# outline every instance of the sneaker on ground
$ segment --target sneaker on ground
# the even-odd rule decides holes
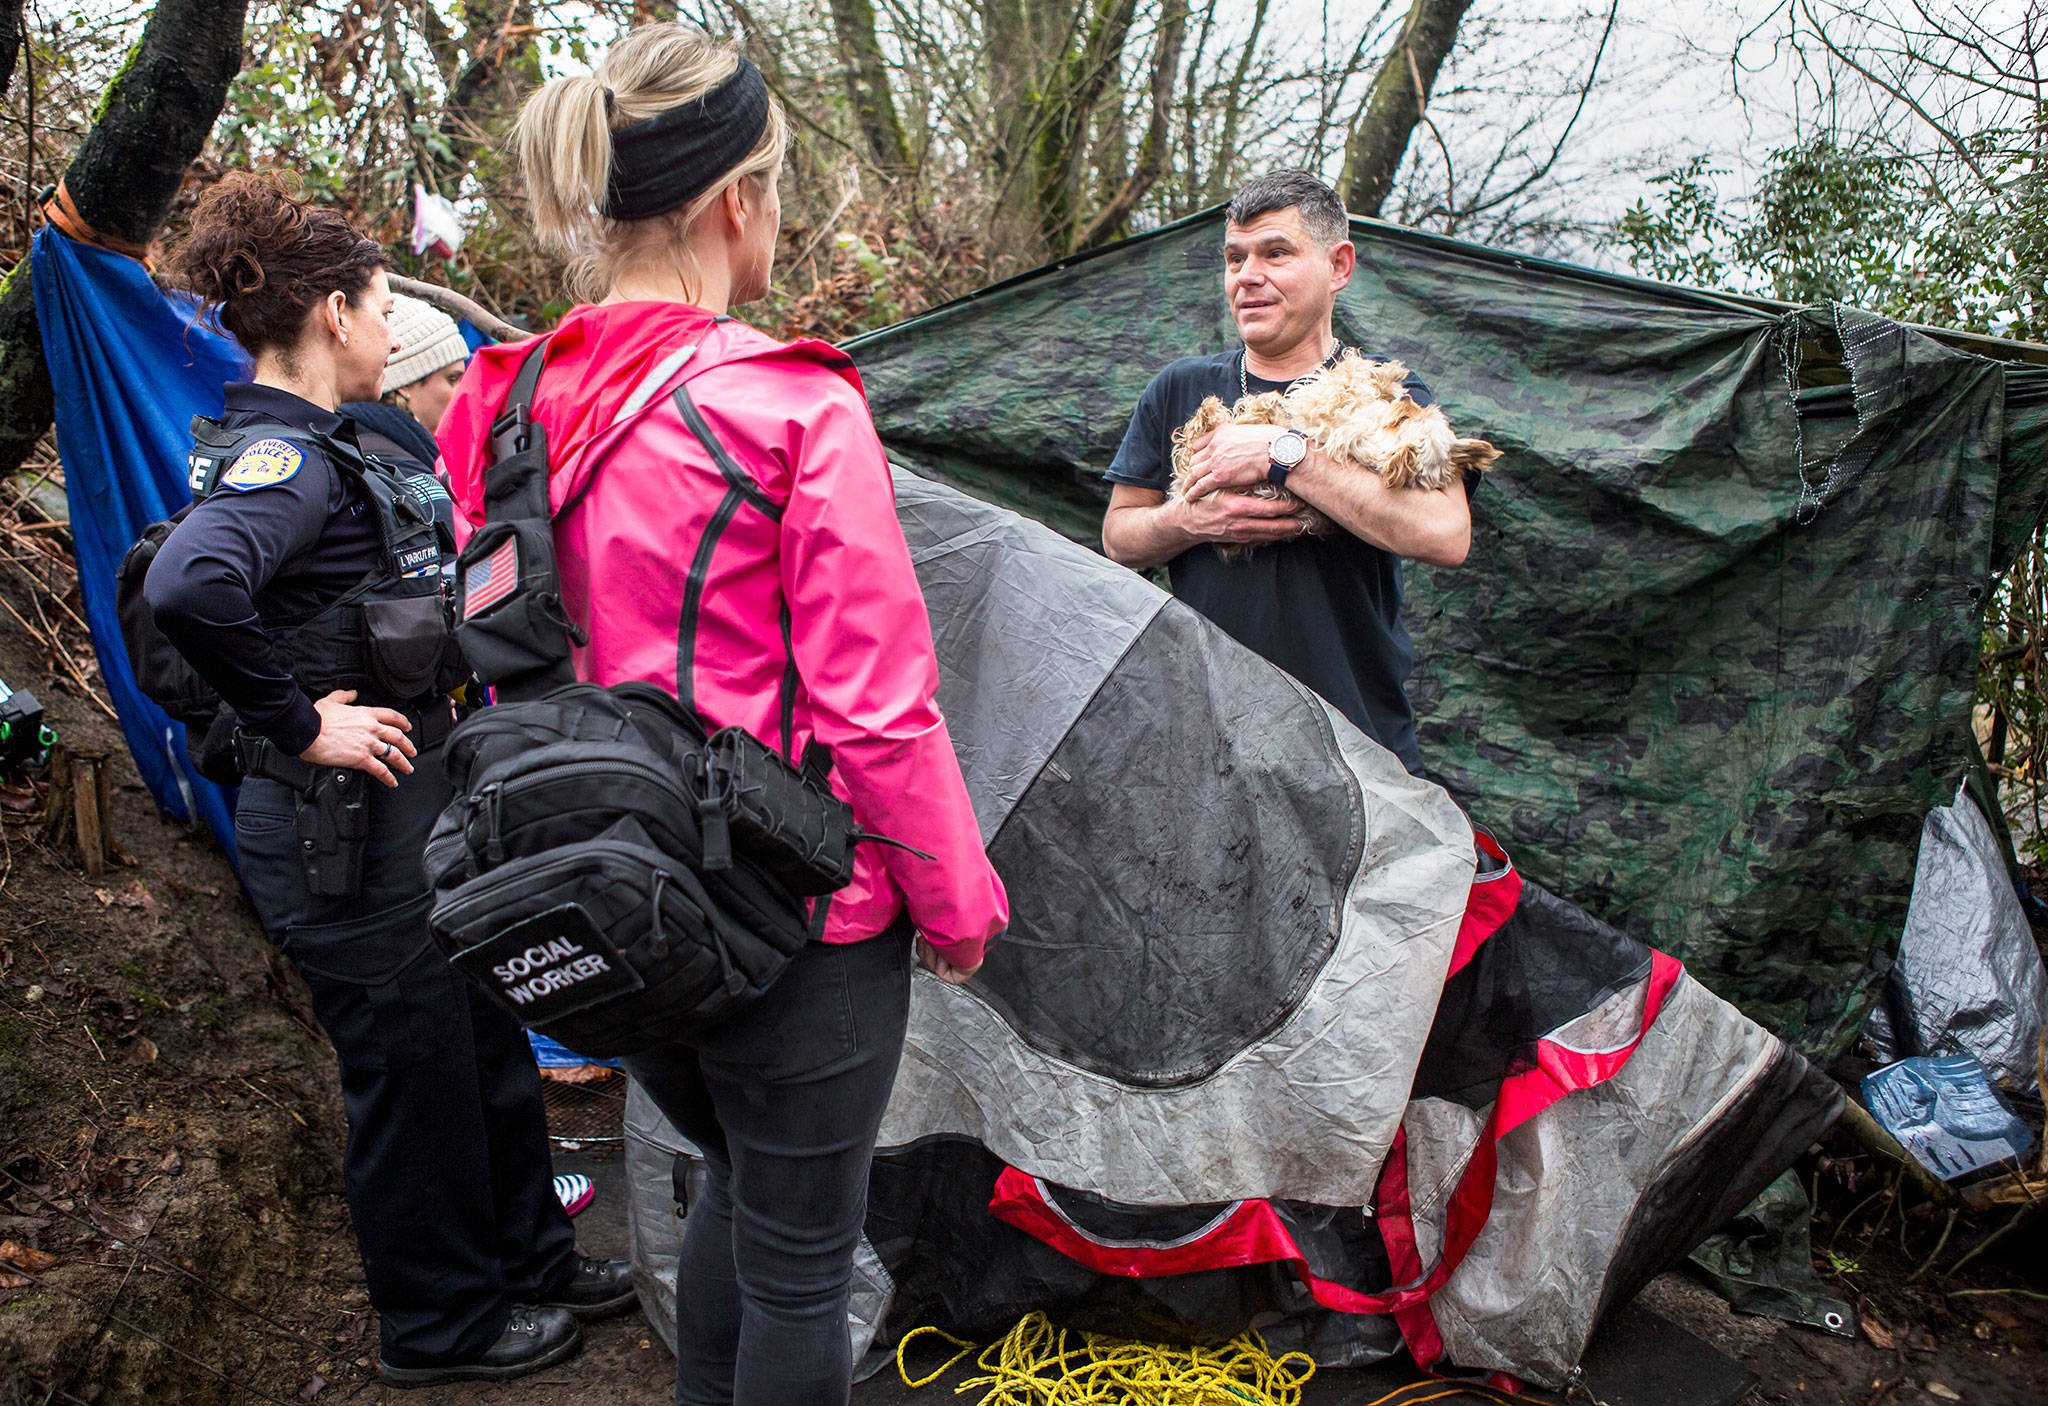
[[[543,1300],[543,1307],[565,1309],[581,1320],[594,1320],[624,1311],[637,1303],[638,1295],[629,1261],[588,1258],[578,1251],[575,1256],[576,1272],[568,1282]]]
[[[581,1174],[558,1174],[553,1177],[554,1190],[566,1214],[572,1217],[584,1209],[595,1199],[595,1188],[590,1178]]]
[[[379,1356],[379,1375],[386,1384],[401,1388],[423,1387],[464,1380],[507,1380],[550,1367],[572,1356],[581,1344],[582,1328],[576,1317],[561,1307],[513,1305],[507,1325],[496,1342],[475,1362],[418,1368],[394,1367]]]

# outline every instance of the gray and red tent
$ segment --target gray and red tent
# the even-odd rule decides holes
[[[945,708],[985,839],[1013,898],[1013,924],[971,986],[916,981],[906,1053],[878,1147],[850,1330],[863,1354],[924,1323],[987,1339],[1032,1309],[1129,1337],[1210,1339],[1257,1324],[1275,1350],[1300,1346],[1325,1363],[1364,1363],[1406,1347],[1422,1364],[1555,1385],[1567,1379],[1600,1316],[1743,1206],[1831,1121],[1841,1097],[1805,1060],[1656,952],[1523,879],[1502,847],[1324,703],[1141,578],[1017,515],[899,471],[899,512],[932,613]],[[633,1251],[653,1319],[672,1331],[674,1253],[690,1186],[691,1151],[636,1091],[627,1123]]]

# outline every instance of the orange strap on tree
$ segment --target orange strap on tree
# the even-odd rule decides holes
[[[148,245],[115,238],[97,230],[84,220],[64,182],[61,178],[40,206],[46,221],[65,235],[77,241],[93,245],[137,260],[153,271],[154,265]]]

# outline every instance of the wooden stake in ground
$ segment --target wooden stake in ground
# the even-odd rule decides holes
[[[50,764],[50,788],[43,839],[46,844],[72,844],[82,869],[88,877],[101,878],[116,852],[107,824],[110,804],[109,758],[107,752],[59,745],[52,750]]]

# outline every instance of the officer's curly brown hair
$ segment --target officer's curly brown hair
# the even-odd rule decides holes
[[[291,193],[279,179],[266,174],[236,172],[228,175],[202,195],[194,211],[190,232],[169,262],[170,280],[216,308],[219,322],[253,357],[271,349],[288,353],[297,345],[311,310],[336,290],[354,304],[390,260],[382,247],[353,227],[341,213]]]

